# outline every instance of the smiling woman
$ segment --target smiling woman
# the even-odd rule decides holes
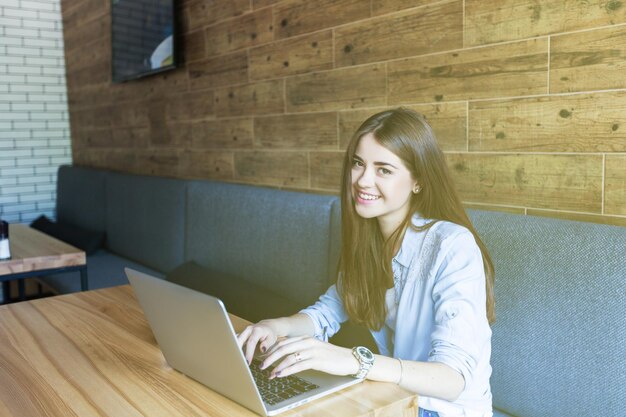
[[[466,214],[450,178],[444,156],[429,125],[421,115],[401,107],[370,116],[355,132],[345,154],[342,177],[342,243],[337,282],[312,306],[291,317],[262,321],[245,329],[239,336],[239,342],[250,361],[257,345],[267,354],[261,367],[275,366],[272,377],[283,377],[307,369],[394,383],[419,394],[420,415],[439,416],[474,416],[487,417],[492,415],[490,376],[491,332],[489,324],[494,321],[493,268],[489,255]],[[326,343],[346,320],[369,327],[381,354],[375,355],[361,345],[350,350]]]
[[[388,238],[400,225],[406,217],[410,207],[411,193],[419,187],[417,182],[399,157],[379,143],[371,132],[361,137],[353,159],[351,175],[355,208],[358,215],[364,218],[377,218],[383,237]]]

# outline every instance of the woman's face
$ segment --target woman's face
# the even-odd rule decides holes
[[[377,218],[383,235],[387,238],[400,225],[407,215],[413,190],[417,183],[400,158],[385,147],[379,144],[371,132],[361,137],[356,149],[352,164],[352,193],[356,211],[362,218]]]

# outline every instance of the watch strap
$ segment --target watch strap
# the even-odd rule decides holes
[[[353,375],[354,378],[359,379],[364,379],[367,375],[374,362],[373,355],[370,350],[366,348],[361,346],[357,346],[352,349],[352,353],[354,357],[358,360],[359,364],[359,369],[357,373]],[[358,350],[363,350],[367,352],[371,359],[367,360]]]

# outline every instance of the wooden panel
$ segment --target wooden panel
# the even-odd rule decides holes
[[[108,150],[102,153],[101,158],[102,158],[97,166],[115,171],[134,173],[141,174],[141,172],[137,165],[137,158],[134,152],[132,152],[116,149],[118,150]],[[98,155],[99,159],[100,155]]]
[[[626,26],[616,27],[552,37],[551,43],[550,66],[550,92],[564,92],[621,88],[626,87],[626,30]]]
[[[80,144],[80,146],[84,146],[96,148],[99,147],[107,147],[112,146],[112,132],[110,128],[103,129],[87,129],[78,131],[78,136],[73,136],[72,139],[76,144]]]
[[[276,38],[280,39],[311,32],[351,22],[370,17],[370,6],[369,1],[355,0],[318,0],[314,1],[288,0],[287,1],[279,3],[274,6],[274,11],[276,31]]]
[[[77,27],[71,30],[65,30],[64,33],[63,43],[65,55],[71,55],[75,53],[82,55],[86,53],[85,45],[90,44],[95,44],[102,40],[106,42],[110,45],[111,21],[110,15],[106,14],[103,16],[95,19],[88,24]]]
[[[155,97],[161,97],[170,94],[177,94],[189,90],[189,82],[188,73],[184,67],[182,67],[175,70],[168,71],[148,77],[147,77],[139,82],[144,83],[149,89],[149,94]],[[127,98],[138,98],[135,94]],[[133,81],[134,83],[138,81]]]
[[[84,1],[74,2],[74,7],[64,8],[62,14],[63,28],[64,32],[73,31],[84,25],[91,25],[95,20],[105,18],[109,13],[109,3],[101,0],[90,0]]]
[[[111,109],[112,113],[111,116],[111,121],[112,127],[118,128],[123,127],[140,127],[149,125],[148,109],[144,100],[138,100],[136,101],[131,101],[120,103],[116,103]]]
[[[181,122],[170,121],[163,127],[151,127],[151,144],[160,146],[182,148],[188,148],[191,143],[191,123],[186,121]]]
[[[257,117],[254,121],[254,142],[256,147],[275,148],[326,149],[337,149],[338,145],[337,132],[337,113],[331,113],[321,113],[286,115],[267,117]]]
[[[261,82],[252,84],[216,90],[215,95],[215,108],[218,116],[236,116],[252,114],[261,114],[282,113],[284,109],[284,84],[282,80]]]
[[[626,215],[626,155],[606,155],[605,202],[605,214]]]
[[[183,35],[182,39],[183,51],[183,60],[188,63],[194,61],[205,58],[206,51],[206,47],[204,35],[204,30],[199,29],[192,32],[189,32]]]
[[[252,0],[253,7],[255,10],[264,7],[277,3],[283,0]]]
[[[188,66],[190,85],[191,89],[214,88],[237,84],[242,84],[248,82],[248,60],[246,51],[243,51],[190,63]]]
[[[102,84],[90,87],[84,87],[77,90],[72,90],[68,91],[68,103],[70,114],[75,110],[78,110],[108,103],[111,103],[112,92],[114,89],[108,84]]]
[[[132,153],[124,149],[110,150],[112,149],[86,148],[73,150],[73,163],[79,165],[106,169],[116,171],[131,172],[134,165],[135,157]]]
[[[526,214],[526,209],[522,207],[500,206],[484,204],[476,203],[463,203],[464,209],[471,209],[492,211],[503,212],[514,214],[518,214],[522,215]]]
[[[626,22],[626,9],[622,1],[606,0],[544,0],[540,1],[530,0],[502,0],[494,1],[472,0],[465,0],[466,30],[465,39],[466,45],[476,45],[502,41],[522,39],[536,36],[608,25]]]
[[[311,174],[311,188],[316,189],[337,192],[339,192],[341,187],[341,178],[344,155],[344,152],[310,152]]]
[[[84,131],[81,131],[81,141],[87,146],[96,148],[101,147],[134,147],[135,143],[130,140],[130,132],[120,132],[126,129],[112,129],[108,128],[106,129],[88,129]]]
[[[264,152],[259,151],[255,152],[239,152],[235,153],[235,179],[243,181],[247,183],[303,188],[307,187],[309,182],[308,175],[309,168],[307,154],[304,152],[274,152],[266,151]]]
[[[129,82],[116,84],[110,84],[106,90],[101,93],[99,92],[95,95],[89,93],[82,99],[87,100],[99,99],[101,96],[104,100],[106,95],[110,96],[110,100],[117,102],[136,100],[136,99],[141,98],[148,100],[154,93],[154,83],[150,77]],[[89,91],[92,89],[84,89]],[[186,89],[181,90],[185,91]]]
[[[112,114],[113,108],[110,104],[102,103],[103,105],[82,110],[75,110],[71,112],[71,119],[80,126],[87,128],[104,128],[111,127]]]
[[[140,150],[135,150],[132,172],[141,175],[156,175],[175,178],[179,176],[180,159],[178,153],[169,149],[144,149]],[[124,168],[126,171],[128,168]]]
[[[386,104],[386,88],[385,63],[316,73],[287,78],[287,110],[291,112],[310,111],[320,111],[339,110],[347,108],[352,108],[378,106]]]
[[[403,0],[372,0],[372,9],[373,15],[380,15],[397,11],[403,10],[409,8],[421,6],[439,1],[440,0],[415,0],[411,1]]]
[[[150,129],[148,128],[141,127],[139,128],[115,128],[110,131],[111,135],[108,141],[101,146],[115,146],[141,148],[149,146],[151,140]]]
[[[186,9],[190,29],[193,29],[204,26],[232,17],[240,15],[250,10],[250,0],[237,0],[219,1],[197,0],[193,0],[188,2]]]
[[[425,116],[434,131],[440,146],[445,151],[464,151],[467,149],[466,130],[466,103],[438,103],[440,104],[405,106],[405,107],[416,111]],[[354,133],[358,128],[367,118],[380,111],[384,110],[384,107],[379,109],[375,109],[339,112],[339,121],[340,148],[345,149]]]
[[[271,43],[250,50],[250,79],[262,79],[273,78],[326,69],[331,69],[333,65],[333,48],[332,31],[328,30],[304,36]]]
[[[602,152],[626,152],[626,92],[575,95],[567,96],[548,96],[536,98],[505,101],[471,102],[469,112],[469,150],[479,151]]]
[[[455,183],[463,201],[519,206],[600,213],[602,208],[602,155],[580,155],[510,154],[460,154],[446,154]]]
[[[247,14],[240,17],[222,22],[206,28],[205,36],[207,51],[207,56],[216,55],[230,52],[235,50],[273,41],[272,8],[266,8],[253,13]]]
[[[626,217],[622,217],[581,213],[534,209],[528,209],[528,215],[564,219],[585,222],[619,226],[626,226]]]
[[[65,63],[68,74],[71,72],[93,66],[96,63],[100,63],[107,62],[106,69],[110,72],[111,51],[110,50],[111,41],[110,36],[105,36],[101,38],[98,38],[90,42],[85,42],[77,44],[74,49],[65,51]]]
[[[203,121],[192,123],[192,148],[209,148],[213,149],[228,148],[251,148],[253,143],[253,121],[249,118],[244,119],[223,119],[211,121]]]
[[[193,91],[169,96],[166,101],[165,110],[166,119],[174,121],[188,120],[204,118],[214,115],[214,96],[213,91],[207,90],[201,90],[199,91]]]
[[[545,93],[547,88],[548,46],[548,39],[536,39],[515,43],[488,47],[403,60],[389,63],[389,103],[412,103],[452,100],[524,95]]]
[[[214,179],[225,180],[233,179],[234,169],[234,158],[232,152],[206,151],[201,151],[195,150],[192,152],[182,152],[180,159],[180,166],[179,175],[185,178]]]
[[[99,60],[92,64],[75,70],[75,69],[68,70],[66,75],[68,87],[79,86],[82,88],[88,87],[110,82],[110,67],[104,64],[109,61],[101,61]]]
[[[335,61],[337,66],[344,66],[367,63],[462,48],[463,44],[463,0],[453,0],[386,16],[342,27],[335,29]]]

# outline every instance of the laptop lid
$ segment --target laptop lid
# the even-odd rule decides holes
[[[331,393],[361,381],[353,378],[330,375],[315,371],[299,372],[298,376],[308,380],[320,387],[275,405],[265,404],[260,395],[242,351],[237,344],[236,335],[223,304],[218,298],[127,268],[125,271],[163,354],[168,363],[175,369],[260,415],[274,415]]]

